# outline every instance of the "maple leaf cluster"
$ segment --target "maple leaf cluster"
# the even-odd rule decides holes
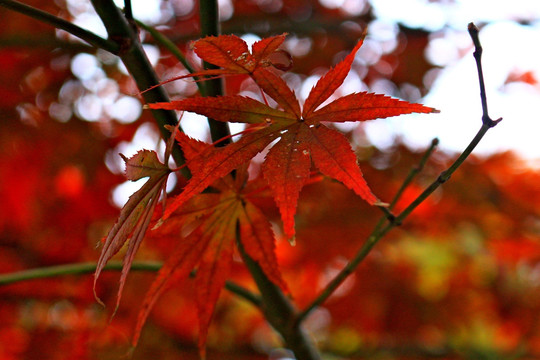
[[[365,180],[349,141],[343,134],[329,127],[325,123],[369,120],[411,113],[431,113],[437,110],[418,104],[413,104],[378,94],[363,92],[350,94],[324,104],[344,81],[363,42],[359,41],[350,53],[317,82],[302,106],[294,93],[276,71],[272,58],[286,38],[283,34],[264,39],[253,44],[251,53],[243,40],[233,35],[206,38],[196,41],[193,46],[195,53],[204,61],[217,65],[220,69],[205,70],[177,78],[193,77],[208,78],[229,75],[248,75],[259,87],[262,93],[276,102],[276,108],[252,98],[236,95],[213,97],[197,97],[164,103],[149,104],[148,108],[189,111],[223,122],[247,123],[249,127],[237,141],[219,148],[192,139],[180,132],[175,137],[182,149],[192,176],[180,194],[167,203],[156,226],[155,236],[178,236],[177,246],[164,265],[146,296],[134,337],[136,343],[145,320],[159,295],[176,280],[187,277],[196,269],[197,286],[196,293],[200,326],[199,347],[203,356],[207,331],[217,299],[229,274],[235,245],[239,241],[248,255],[259,264],[267,277],[286,292],[287,287],[280,274],[274,250],[274,236],[269,221],[251,200],[249,195],[268,186],[281,215],[285,236],[291,240],[295,235],[295,217],[300,191],[310,179],[313,164],[322,174],[342,183],[371,205],[385,206],[371,191]],[[173,171],[160,162],[154,152],[145,150],[126,160],[126,175],[131,180],[149,177],[148,183],[130,198],[105,241],[95,276],[96,281],[108,260],[129,240],[117,300],[118,304],[130,265],[148,227],[160,196],[164,193],[167,176]],[[262,178],[249,182],[247,168],[251,159],[273,144],[262,163]],[[203,193],[209,187],[213,187],[213,192]],[[183,235],[189,227],[189,235]]]

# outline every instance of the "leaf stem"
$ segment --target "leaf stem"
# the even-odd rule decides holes
[[[92,46],[103,49],[117,55],[120,48],[115,42],[103,38],[93,33],[67,21],[63,19],[28,5],[12,0],[0,0],[0,5],[14,11],[25,15],[47,24],[51,25],[56,28],[63,30],[85,41]]]
[[[93,273],[97,266],[95,262],[88,262],[86,263],[78,263],[38,268],[6,274],[0,274],[0,286],[2,286],[24,281],[70,275],[80,275]],[[225,288],[229,291],[248,301],[257,307],[261,307],[261,299],[249,290],[231,281],[226,281]],[[149,261],[142,261],[138,262],[133,262],[131,266],[131,271],[139,271],[156,272],[160,270],[163,264],[161,262]],[[121,271],[123,267],[123,263],[119,261],[111,261],[104,267],[104,271]]]
[[[386,218],[382,218],[376,226],[370,236],[357,253],[341,271],[330,281],[326,287],[316,299],[298,314],[297,321],[301,322],[310,314],[312,310],[319,306],[331,296],[333,292],[337,289],[349,275],[355,271],[358,266],[369,253],[376,243],[389,231],[400,224],[429,196],[440,186],[449,179],[454,172],[459,168],[472,152],[490,128],[494,127],[502,118],[492,121],[487,112],[487,102],[485,90],[483,87],[484,82],[481,64],[481,49],[480,42],[478,38],[478,29],[471,23],[468,28],[476,50],[474,56],[477,64],[479,80],[481,91],[481,99],[483,111],[482,122],[482,126],[467,147],[448,169],[442,172],[435,181],[434,181],[393,220],[382,227]]]

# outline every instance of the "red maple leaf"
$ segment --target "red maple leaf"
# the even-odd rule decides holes
[[[202,154],[200,171],[192,177],[182,193],[167,208],[164,218],[170,216],[172,212],[196,194],[202,191],[217,179],[223,177],[267,147],[273,140],[280,139],[269,152],[262,167],[263,174],[268,182],[281,213],[285,232],[288,237],[294,237],[294,217],[300,191],[309,178],[311,162],[324,174],[341,182],[372,205],[381,204],[369,188],[357,163],[356,157],[347,139],[340,133],[325,126],[322,122],[362,121],[411,113],[423,113],[438,112],[434,109],[373,93],[354,93],[337,99],[322,107],[323,102],[327,100],[343,82],[350,69],[356,53],[362,44],[362,39],[347,57],[320,79],[311,91],[302,109],[294,93],[280,77],[263,67],[256,67],[250,74],[257,84],[279,105],[280,109],[275,109],[253,99],[241,96],[231,96],[196,98],[147,105],[153,109],[172,109],[190,111],[224,122],[237,122],[260,125],[262,129],[246,134],[236,142],[206,156]],[[228,49],[221,49],[220,53],[227,53]]]
[[[142,92],[145,92],[157,87],[176,80],[184,79],[194,77],[208,77],[212,78],[221,76],[232,75],[242,75],[251,74],[257,69],[273,66],[286,71],[290,66],[284,65],[272,59],[273,55],[279,52],[279,48],[285,39],[286,34],[282,34],[263,39],[253,44],[251,54],[246,42],[240,38],[234,35],[209,36],[195,41],[192,45],[196,54],[202,59],[207,62],[222,68],[219,69],[208,69],[188,74],[175,77],[164,81]],[[282,53],[289,57],[288,53]]]
[[[126,163],[126,176],[129,180],[136,181],[145,177],[150,178],[138,191],[131,195],[128,201],[124,206],[117,221],[108,233],[98,261],[94,277],[94,293],[96,294],[96,284],[103,269],[107,263],[124,245],[129,238],[128,248],[124,258],[122,271],[117,295],[116,308],[118,308],[123,288],[131,265],[152,218],[153,213],[162,193],[164,194],[168,176],[171,172],[167,165],[162,164],[154,151],[142,150],[129,159],[121,155]],[[100,301],[96,295],[96,299]]]
[[[203,359],[208,328],[218,297],[229,275],[235,243],[238,238],[247,254],[258,263],[269,279],[286,291],[287,287],[280,274],[274,249],[274,236],[269,222],[264,215],[249,199],[250,187],[245,185],[247,178],[247,169],[245,168],[233,177],[218,178],[211,186],[219,192],[199,194],[188,201],[184,206],[173,213],[169,219],[153,232],[152,236],[162,237],[167,236],[177,237],[186,228],[196,228],[186,237],[178,241],[175,249],[166,261],[145,297],[132,342],[136,345],[142,328],[151,309],[161,294],[177,280],[188,277],[192,270],[196,268],[196,296],[199,320],[199,348]],[[195,176],[202,168],[200,158],[201,154],[213,154],[216,149],[211,145],[194,140],[179,132],[176,137],[181,145],[191,171]]]

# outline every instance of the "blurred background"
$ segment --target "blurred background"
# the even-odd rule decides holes
[[[397,206],[403,208],[463,150],[482,124],[478,80],[467,23],[479,25],[490,116],[505,119],[487,135],[466,165],[414,213],[406,223],[383,240],[354,275],[308,321],[307,327],[327,359],[519,359],[540,358],[540,175],[539,116],[533,107],[540,101],[540,7],[535,0],[494,1],[477,0],[219,0],[222,33],[234,33],[250,44],[266,36],[289,33],[283,48],[293,57],[293,67],[282,75],[303,101],[318,78],[350,52],[365,27],[369,33],[344,83],[334,96],[363,91],[382,93],[442,110],[440,114],[403,116],[363,123],[338,124],[355,148],[368,183],[381,199],[389,201],[433,138],[440,138],[439,149]],[[0,7],[0,218],[0,273],[9,273],[26,269],[96,260],[100,250],[97,246],[131,193],[145,182],[125,182],[120,152],[129,157],[142,148],[163,151],[164,147],[150,113],[143,110],[137,88],[118,58],[104,51],[94,49],[65,32]],[[128,351],[130,338],[142,297],[155,274],[131,273],[121,306],[110,325],[111,306],[104,309],[93,300],[91,275],[57,277],[0,287],[0,359],[117,359]],[[301,306],[309,303],[364,242],[380,215],[340,185],[325,179],[306,187],[301,194],[297,218],[297,245],[293,248],[280,236],[279,217],[272,203],[261,205],[276,224],[278,258],[294,299]],[[292,357],[252,305],[223,292],[208,338],[210,359],[288,359]],[[162,297],[148,322],[133,358],[196,359],[197,320],[188,280]],[[132,0],[134,18],[156,28],[176,43],[196,68],[201,62],[191,51],[188,43],[200,37],[198,2],[191,0]],[[88,0],[28,0],[24,2],[106,37],[106,31]],[[187,73],[183,66],[142,29],[143,46],[159,77],[164,80]],[[163,260],[172,247],[172,241],[145,241],[138,256],[139,260]],[[205,118],[185,113],[181,125],[192,137],[209,140]],[[226,92],[259,98],[258,90],[249,79],[226,78]],[[198,95],[192,81],[177,81],[164,85],[172,99]],[[106,302],[113,302],[119,274],[106,273],[99,290]],[[239,262],[235,269],[235,280],[252,288],[248,275]]]

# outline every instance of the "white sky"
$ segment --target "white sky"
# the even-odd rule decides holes
[[[463,150],[481,125],[481,110],[478,81],[471,43],[466,34],[466,24],[472,21],[478,24],[489,22],[480,32],[480,39],[484,49],[483,62],[489,111],[492,118],[503,117],[503,121],[486,135],[475,152],[484,154],[511,149],[530,160],[540,159],[540,142],[537,137],[540,132],[540,115],[533,108],[534,104],[540,103],[540,86],[521,83],[504,84],[509,75],[529,72],[540,81],[540,3],[536,0],[493,1],[475,0],[456,1],[455,5],[441,6],[421,0],[372,0],[375,11],[382,21],[400,22],[409,26],[423,27],[435,31],[445,28],[450,35],[442,37],[443,46],[461,48],[465,39],[468,43],[468,51],[461,57],[449,62],[440,73],[423,103],[441,110],[440,115],[399,117],[387,120],[386,128],[395,128],[409,145],[426,146],[434,136],[439,138],[444,149],[455,151]],[[374,126],[372,140],[383,142],[388,140]],[[532,21],[530,26],[520,25],[508,20],[519,19]]]

